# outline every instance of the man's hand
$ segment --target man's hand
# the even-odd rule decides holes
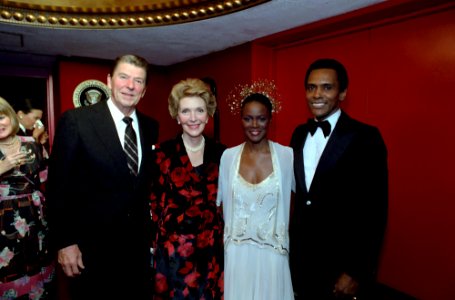
[[[333,292],[336,297],[338,297],[355,296],[358,290],[358,282],[352,278],[352,277],[345,273],[343,273],[338,279],[335,285]]]
[[[64,272],[68,277],[74,277],[80,275],[83,268],[85,268],[83,264],[82,258],[82,254],[77,244],[75,244],[59,250],[58,253],[58,263],[61,265]]]

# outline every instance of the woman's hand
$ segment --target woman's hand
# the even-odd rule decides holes
[[[40,127],[35,127],[33,130],[33,134],[32,134],[35,141],[41,144],[45,144],[47,142],[48,138],[48,134],[44,126],[38,126]]]
[[[352,299],[355,299],[355,296],[358,290],[358,282],[352,278],[352,277],[345,273],[342,273],[342,274],[338,279],[335,285],[333,292],[336,297],[340,297],[344,299],[344,297],[348,296],[352,296]]]
[[[23,152],[19,151],[17,153],[11,154],[8,155],[4,157],[4,159],[0,161],[0,174],[2,174],[8,171],[25,163],[27,154]]]

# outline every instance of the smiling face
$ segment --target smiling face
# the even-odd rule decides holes
[[[108,86],[111,90],[111,98],[114,104],[125,115],[130,115],[139,101],[144,96],[146,89],[146,71],[145,69],[126,62],[120,62],[114,70],[113,74],[109,74],[107,80]]]
[[[202,135],[204,128],[208,121],[209,115],[208,115],[206,102],[199,96],[188,96],[180,99],[179,104],[177,119],[181,125],[184,133],[190,137],[194,138]]]
[[[332,69],[314,69],[309,75],[306,86],[306,97],[308,106],[311,113],[319,120],[324,120],[336,111],[339,107],[340,102],[344,100],[346,95],[346,90],[340,92],[339,84],[336,71]]]
[[[247,103],[243,106],[242,113],[242,125],[244,130],[245,136],[247,140],[253,143],[258,143],[266,139],[268,128],[270,121],[271,117],[270,113],[265,105],[256,101],[252,101]]]

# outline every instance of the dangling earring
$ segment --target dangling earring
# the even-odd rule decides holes
[[[19,119],[23,119],[23,116],[21,115],[20,114]]]
[[[177,122],[179,126],[181,124],[179,120]]]

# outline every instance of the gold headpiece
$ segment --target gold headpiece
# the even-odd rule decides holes
[[[229,94],[226,100],[230,109],[231,113],[235,115],[241,112],[241,106],[245,98],[252,94],[258,93],[263,95],[267,97],[270,101],[272,105],[272,113],[278,113],[281,109],[281,103],[278,99],[279,95],[278,95],[276,90],[276,86],[273,80],[263,79],[265,80],[258,80],[254,82],[250,85],[247,84],[243,85],[237,85]]]

